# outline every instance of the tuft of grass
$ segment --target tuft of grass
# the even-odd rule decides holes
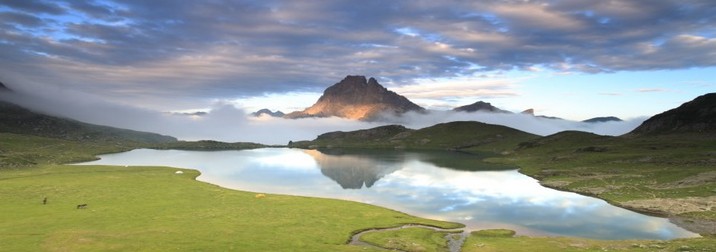
[[[450,232],[438,231],[430,229],[417,227],[411,227],[394,230],[380,231],[367,233],[361,236],[361,240],[368,243],[379,247],[393,250],[408,251],[448,251],[448,241],[446,237]]]
[[[517,233],[515,231],[506,229],[484,229],[486,230],[482,230],[474,231],[470,234],[479,237],[503,237],[507,238],[512,237]]]

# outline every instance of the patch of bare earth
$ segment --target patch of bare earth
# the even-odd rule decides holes
[[[628,201],[619,203],[623,206],[632,209],[637,209],[657,213],[661,213],[670,216],[670,220],[674,223],[690,231],[702,234],[707,234],[711,235],[716,234],[716,221],[699,219],[695,220],[690,218],[680,217],[675,215],[691,212],[716,211],[716,196],[710,196],[708,197],[692,197],[671,199],[667,198],[660,198]]]
[[[710,171],[708,172],[700,173],[696,175],[692,176],[676,181],[658,186],[659,189],[668,188],[680,188],[697,186],[706,184],[711,183],[716,183],[716,171]]]

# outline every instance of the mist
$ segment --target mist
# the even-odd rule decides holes
[[[246,111],[231,104],[219,102],[212,104],[210,110],[204,115],[189,115],[156,111],[131,106],[112,103],[86,93],[66,91],[59,96],[48,93],[28,95],[20,93],[0,94],[0,98],[39,112],[89,123],[156,133],[173,136],[183,140],[213,140],[229,142],[252,142],[275,145],[286,144],[290,141],[311,140],[323,133],[334,131],[349,131],[391,124],[400,124],[413,129],[417,129],[452,121],[475,121],[506,126],[531,133],[544,136],[567,130],[576,130],[590,132],[602,135],[619,135],[629,132],[647,118],[636,118],[618,122],[589,123],[541,118],[523,114],[479,113],[472,113],[448,111],[431,111],[425,114],[417,113],[408,113],[395,117],[390,117],[384,122],[365,122],[333,117],[327,118],[284,119],[267,116],[254,117]]]

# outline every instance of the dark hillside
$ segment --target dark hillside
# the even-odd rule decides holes
[[[645,121],[638,127],[627,135],[652,135],[661,134],[684,133],[707,133],[711,134],[716,133],[716,93],[710,93],[698,97],[691,101],[685,103],[678,107],[654,116]]]
[[[145,144],[149,144],[173,142],[178,140],[173,137],[158,134],[110,127],[90,124],[68,119],[46,115],[34,112],[13,104],[0,101],[0,132],[29,135],[68,140],[76,141],[131,142]]]

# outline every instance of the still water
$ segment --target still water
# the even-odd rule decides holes
[[[512,167],[507,167],[481,162],[479,156],[452,152],[344,151],[334,150],[326,151],[277,148],[234,151],[192,151],[139,149],[123,153],[102,155],[100,160],[82,164],[127,165],[156,165],[198,169],[202,174],[198,180],[229,188],[257,192],[345,199],[386,207],[421,217],[464,223],[468,229],[504,228],[516,230],[518,234],[574,236],[599,239],[667,239],[698,236],[671,223],[666,219],[644,215],[610,205],[602,200],[543,187],[535,180],[519,173]]]

